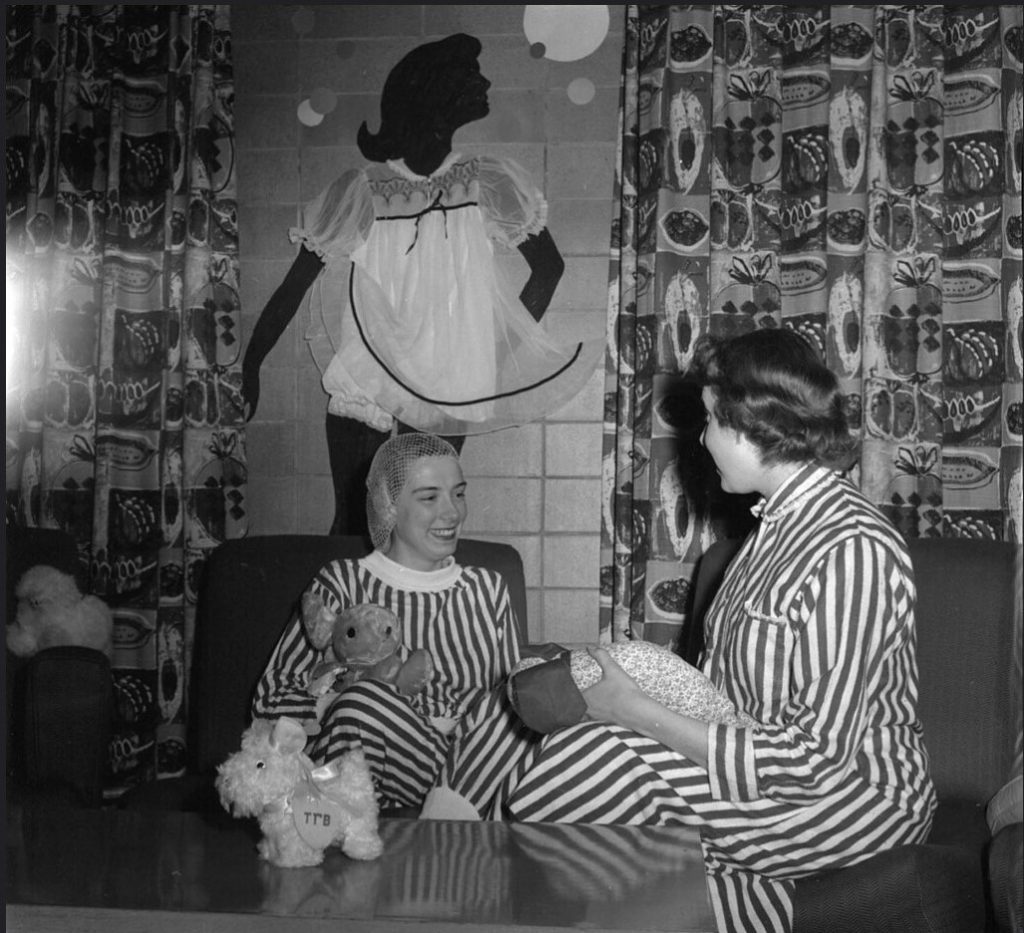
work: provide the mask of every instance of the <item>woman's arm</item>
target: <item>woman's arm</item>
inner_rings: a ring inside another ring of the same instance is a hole
[[[565,263],[547,228],[544,228],[537,233],[531,235],[518,245],[518,249],[528,264],[531,274],[520,295],[520,300],[535,320],[539,321],[547,309],[556,288],[564,272]]]
[[[323,263],[317,255],[303,245],[283,281],[275,291],[262,312],[250,338],[243,361],[243,375],[242,390],[247,420],[251,420],[257,408],[260,392],[259,372],[263,361],[293,318],[305,294],[323,268]]]
[[[644,693],[637,684],[603,648],[592,647],[587,650],[602,668],[602,678],[594,685],[582,691],[587,707],[588,718],[615,724],[653,739],[684,756],[698,766],[706,768],[708,759],[708,725],[702,721],[673,712]]]
[[[300,615],[296,613],[285,629],[271,658],[257,684],[252,703],[253,717],[271,718],[287,715],[302,721],[315,719],[317,715],[317,699],[310,690],[310,673],[331,649],[317,650],[310,641]],[[330,563],[321,568],[307,589],[320,596],[330,610],[337,612],[351,600],[342,597],[346,592],[343,570],[344,561],[338,560]]]
[[[254,718],[274,718],[287,715],[302,721],[316,719],[316,699],[309,690],[309,674],[319,657],[306,638],[300,618],[296,615],[283,634],[269,662],[256,686],[251,709]]]

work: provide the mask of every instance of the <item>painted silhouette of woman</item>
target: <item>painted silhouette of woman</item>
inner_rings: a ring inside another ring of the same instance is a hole
[[[322,334],[310,342],[329,396],[326,432],[337,505],[331,534],[365,534],[365,475],[374,452],[393,433],[417,430],[444,436],[460,451],[464,436],[536,420],[569,400],[585,383],[603,350],[598,341],[567,347],[554,343],[539,324],[564,270],[564,262],[547,229],[547,204],[524,170],[511,160],[491,156],[463,157],[451,150],[455,130],[488,114],[488,81],[479,70],[480,41],[459,33],[413,49],[391,71],[382,90],[380,132],[360,126],[356,142],[370,165],[343,173],[306,207],[302,226],[289,231],[292,240],[301,244],[297,257],[257,321],[243,361],[243,394],[249,419],[259,405],[259,367],[312,287],[311,309],[322,317]],[[495,246],[517,249],[529,265],[529,279],[517,295],[495,260]]]

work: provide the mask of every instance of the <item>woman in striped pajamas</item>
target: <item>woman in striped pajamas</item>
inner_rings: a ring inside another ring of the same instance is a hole
[[[700,826],[711,901],[720,931],[787,931],[791,928],[793,879],[822,870],[852,864],[890,847],[924,841],[936,803],[916,708],[918,690],[914,623],[915,589],[907,550],[891,524],[839,472],[851,461],[856,443],[847,430],[836,380],[805,341],[791,330],[759,330],[728,341],[706,342],[697,361],[707,419],[702,438],[729,493],[760,493],[759,524],[731,565],[708,613],[703,670],[758,726],[709,725],[671,712],[645,696],[605,651],[595,649],[605,676],[585,693],[589,720],[522,747],[520,762],[501,789],[505,813],[517,820]]]
[[[456,565],[453,555],[466,514],[465,483],[455,448],[442,439],[428,434],[405,433],[386,441],[375,454],[368,478],[368,520],[374,551],[360,560],[337,560],[321,568],[309,587],[333,613],[357,603],[376,603],[391,609],[403,623],[402,659],[418,648],[429,651],[435,672],[425,691],[412,696],[401,695],[393,685],[365,679],[330,697],[321,711],[309,689],[310,672],[326,653],[313,648],[298,617],[287,627],[258,684],[252,708],[254,717],[292,716],[305,722],[312,738],[308,751],[316,761],[328,761],[356,743],[362,746],[372,770],[382,807],[421,806],[455,736],[498,714],[507,704],[502,685],[519,656],[517,626],[504,579],[492,570]],[[489,759],[502,755],[502,746],[511,747],[524,727],[509,729],[506,715],[503,727],[495,732]]]

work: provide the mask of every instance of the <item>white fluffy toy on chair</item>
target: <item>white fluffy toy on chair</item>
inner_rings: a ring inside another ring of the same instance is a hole
[[[96,596],[82,594],[73,575],[48,565],[40,564],[32,567],[23,574],[16,585],[17,609],[15,621],[6,629],[6,644],[11,653],[20,657],[29,657],[46,648],[68,645],[89,647],[101,651],[109,658],[112,653],[112,614],[106,603]]]

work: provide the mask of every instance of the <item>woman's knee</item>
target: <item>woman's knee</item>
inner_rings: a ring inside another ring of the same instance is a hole
[[[380,681],[364,680],[348,686],[341,692],[328,709],[327,718],[332,727],[345,723],[362,724],[374,722],[392,722],[410,712],[408,703],[392,685]]]

